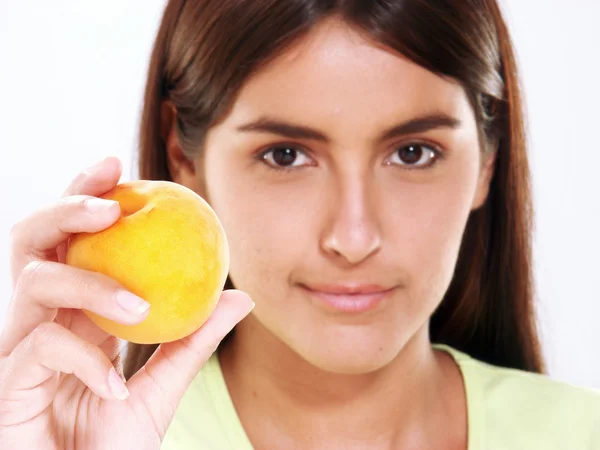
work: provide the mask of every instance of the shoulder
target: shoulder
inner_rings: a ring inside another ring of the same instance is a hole
[[[481,434],[487,444],[509,441],[516,449],[525,444],[534,446],[529,448],[561,449],[566,448],[591,449],[600,449],[600,390],[577,386],[553,379],[548,376],[514,369],[504,368],[485,363],[448,347],[462,372],[467,392],[467,401],[470,409],[469,416],[482,430]]]

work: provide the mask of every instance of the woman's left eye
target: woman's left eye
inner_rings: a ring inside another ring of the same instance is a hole
[[[397,149],[389,160],[389,164],[395,164],[405,166],[409,168],[424,168],[430,166],[435,163],[440,156],[439,151],[425,144],[409,144],[401,147]]]

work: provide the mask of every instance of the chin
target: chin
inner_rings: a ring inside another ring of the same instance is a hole
[[[377,332],[371,333],[360,332],[349,333],[347,329],[345,333],[334,332],[335,336],[324,336],[320,333],[315,333],[314,338],[310,342],[303,341],[303,345],[290,345],[305,361],[326,372],[338,374],[353,375],[365,374],[377,371],[389,365],[398,355],[404,346],[405,339],[400,336],[390,336],[386,337]]]

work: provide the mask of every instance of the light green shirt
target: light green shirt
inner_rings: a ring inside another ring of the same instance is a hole
[[[501,368],[484,363],[445,345],[435,344],[434,348],[446,351],[454,358],[462,373],[466,390],[468,414],[468,450],[600,450],[600,391],[577,387],[537,374],[511,369]],[[161,450],[253,450],[252,446],[242,426],[228,392],[217,356],[215,353],[204,366],[183,397],[174,419],[165,437]]]

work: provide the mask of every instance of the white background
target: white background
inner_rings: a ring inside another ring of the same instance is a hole
[[[0,181],[0,326],[12,291],[8,274],[7,235],[13,222],[40,206],[56,199],[76,172],[111,153],[122,158],[125,168],[124,180],[135,178],[134,161],[137,127],[147,62],[164,0],[44,1],[0,0],[0,149],[2,173]],[[505,0],[504,4],[519,54],[529,112],[531,151],[537,219],[535,242],[535,264],[544,350],[552,378],[600,389],[600,203],[600,148],[599,142],[600,118],[600,0]]]

